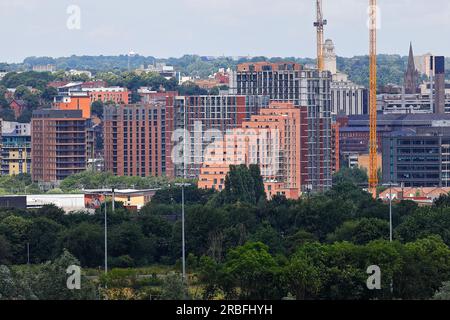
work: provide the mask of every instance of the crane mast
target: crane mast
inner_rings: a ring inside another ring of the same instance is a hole
[[[322,5],[322,0],[316,0],[317,21],[313,23],[315,28],[316,26],[317,30],[317,67],[319,71],[323,71],[324,67],[323,49],[324,37],[324,26],[328,23],[326,22],[328,21],[323,19]]]
[[[369,160],[369,191],[375,199],[377,191],[378,179],[377,170],[378,166],[377,161],[377,0],[370,0],[370,15],[369,19],[370,39],[370,96],[369,100],[370,116],[370,130],[369,153],[370,151]]]

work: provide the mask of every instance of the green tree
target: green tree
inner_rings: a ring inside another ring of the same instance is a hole
[[[441,286],[444,281],[448,281],[450,277],[450,248],[437,236],[431,236],[429,237],[405,244],[402,254],[403,262],[403,267],[400,271],[394,278],[394,289],[397,295],[403,299],[430,299]]]
[[[121,224],[120,224],[113,227],[110,232],[109,251],[109,256],[118,257],[128,255],[135,261],[142,260],[141,264],[149,263],[153,262],[155,251],[154,244],[150,242],[146,243],[140,225],[133,222],[126,222]],[[130,265],[131,268],[134,265]]]
[[[83,222],[78,225],[63,231],[58,242],[58,247],[67,249],[78,259],[80,260],[82,266],[91,267],[97,267],[103,264],[104,252],[104,231],[102,227],[85,222]]]
[[[389,223],[386,221],[374,218],[363,218],[358,220],[353,220],[344,222],[342,226],[338,227],[335,231],[327,237],[330,242],[343,241],[348,241],[357,244],[366,244],[372,241],[379,239],[389,239]]]
[[[40,208],[36,210],[35,216],[38,217],[42,217],[47,218],[58,223],[63,223],[65,218],[65,214],[64,210],[60,208],[53,204],[48,204],[50,205],[45,205]]]
[[[0,234],[2,234],[10,244],[10,251],[13,258],[13,262],[18,264],[27,262],[27,252],[26,250],[29,239],[29,229],[31,225],[31,221],[18,216],[12,215],[3,219],[0,223]]]
[[[57,244],[59,233],[63,230],[63,226],[56,222],[44,217],[40,217],[33,220],[29,230],[30,248],[30,261],[33,263],[40,263],[51,260],[56,254],[58,249]]]
[[[6,238],[0,234],[0,265],[5,264],[9,264],[9,262],[11,258],[11,253],[10,244]]]
[[[41,94],[41,98],[48,104],[52,103],[54,99],[58,94],[58,92],[56,88],[52,87],[46,87]]]
[[[283,278],[285,285],[289,292],[295,295],[297,300],[302,300],[317,297],[317,295],[320,291],[323,279],[323,266],[315,264],[306,256],[300,253],[295,255],[290,259],[289,263],[283,270]]]
[[[358,185],[362,185],[367,184],[368,178],[367,171],[360,168],[359,167],[351,168],[343,167],[345,168],[341,168],[338,172],[333,175],[333,183],[336,184],[347,182],[354,183],[352,184]]]
[[[102,101],[98,100],[97,100],[93,102],[91,106],[92,114],[98,116],[99,118],[103,118],[103,113],[104,105]]]
[[[66,272],[69,266],[80,266],[80,262],[72,255],[68,251],[64,250],[60,256],[52,262],[49,261],[36,270],[28,270],[28,275],[31,279],[31,286],[32,290],[40,300],[92,300],[96,298],[96,289],[93,283],[84,276],[81,279],[81,290],[70,290],[67,286],[67,280],[69,276]]]
[[[163,281],[162,285],[161,300],[185,300],[189,299],[189,295],[188,288],[185,283],[182,279],[181,275],[177,274],[172,274],[166,276]]]
[[[261,243],[253,243],[249,242],[243,246],[238,247],[229,251],[225,265],[225,270],[234,281],[236,287],[240,289],[240,297],[244,299],[267,299],[277,297],[273,290],[278,286],[276,285],[279,275],[279,268],[276,262],[268,251],[268,247]]]
[[[450,300],[450,281],[449,281],[442,283],[442,284],[441,288],[437,291],[433,297],[433,300]]]
[[[239,165],[237,166],[231,165],[230,170],[225,179],[225,188],[221,195],[221,197],[225,203],[245,202],[253,205],[266,198],[264,186],[259,168],[256,164],[249,167],[245,165]]]
[[[434,206],[438,208],[445,208],[450,207],[450,194],[445,194],[447,195],[440,195],[434,202]]]
[[[35,294],[32,291],[28,283],[22,278],[17,277],[7,266],[0,265],[0,300],[36,300],[37,298]]]

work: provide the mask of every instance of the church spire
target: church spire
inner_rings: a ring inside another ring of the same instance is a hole
[[[412,46],[412,42],[410,42],[409,56],[408,61],[408,65],[404,80],[405,93],[410,94],[414,94],[417,92],[418,80],[418,73],[415,67],[413,50]]]

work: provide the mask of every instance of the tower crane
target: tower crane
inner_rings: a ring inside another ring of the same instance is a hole
[[[323,51],[323,47],[324,41],[323,42],[324,34],[324,26],[327,25],[327,20],[324,20],[323,17],[322,4],[322,0],[316,0],[316,5],[317,19],[315,23],[314,21],[314,27],[318,28],[317,29],[317,67],[319,71],[323,71],[324,67]]]
[[[370,6],[369,8],[370,12],[369,22],[370,44],[370,96],[369,100],[370,116],[370,129],[369,152],[369,191],[375,199],[376,197],[378,181],[377,168],[378,168],[377,161],[378,161],[377,156],[377,0],[370,0]]]

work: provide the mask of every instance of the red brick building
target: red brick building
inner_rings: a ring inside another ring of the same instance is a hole
[[[166,175],[166,106],[165,102],[156,102],[149,104],[123,105],[107,105],[104,109],[104,143],[105,169],[108,171],[120,176],[159,176]]]
[[[13,111],[16,119],[20,117],[25,109],[27,108],[27,104],[26,101],[23,100],[13,99],[10,104],[10,107]]]
[[[241,128],[233,130],[225,135],[222,141],[217,142],[215,147],[208,149],[199,179],[198,188],[213,188],[220,191],[224,189],[225,178],[230,165],[248,164],[258,164],[264,181],[267,196],[271,198],[276,195],[283,195],[289,198],[299,198],[304,186],[308,184],[308,161],[307,157],[308,151],[307,116],[306,109],[297,108],[291,103],[272,102],[269,107],[261,109],[257,115],[253,115],[249,121],[243,122]]]
[[[31,161],[33,181],[54,184],[70,175],[82,172],[86,170],[87,164],[88,135],[86,124],[86,119],[82,117],[82,110],[56,110],[46,109],[33,112],[31,124],[32,162]]]

